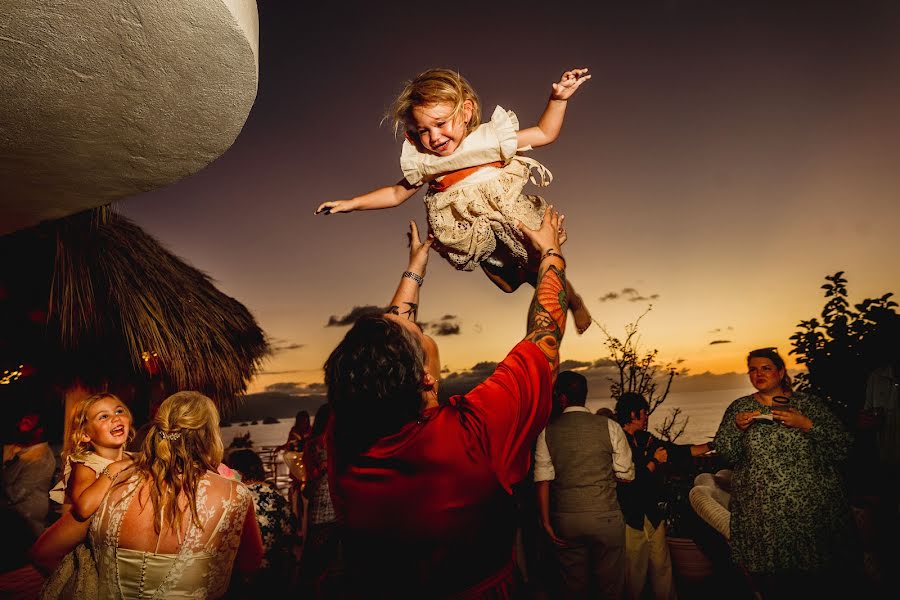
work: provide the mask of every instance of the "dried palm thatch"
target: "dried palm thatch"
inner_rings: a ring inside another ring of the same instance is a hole
[[[135,224],[105,207],[83,213],[46,225],[42,236],[56,244],[50,279],[47,339],[58,344],[59,362],[66,367],[57,369],[56,379],[78,380],[91,387],[113,380],[120,381],[158,371],[171,390],[194,389],[213,397],[226,413],[230,411],[269,350],[265,335],[244,305],[218,290],[207,275],[183,262]],[[46,235],[48,226],[55,235]]]

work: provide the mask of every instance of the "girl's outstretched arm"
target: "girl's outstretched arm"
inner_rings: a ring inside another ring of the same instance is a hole
[[[74,465],[71,479],[75,481],[70,485],[72,501],[72,514],[78,521],[84,521],[93,516],[111,487],[121,472],[130,467],[133,461],[130,457],[112,463],[105,468],[99,477],[95,477],[93,470],[81,464]],[[84,481],[87,476],[91,479],[90,485],[85,486]]]
[[[360,210],[370,210],[396,207],[410,198],[422,186],[414,186],[408,183],[404,178],[397,183],[389,186],[385,186],[348,200],[327,201],[320,204],[314,214],[330,214]]]
[[[577,68],[565,72],[558,83],[553,83],[551,96],[545,109],[536,126],[524,129],[517,132],[518,147],[522,148],[527,146],[538,147],[550,144],[557,139],[563,123],[568,100],[583,83],[591,78],[587,68]]]

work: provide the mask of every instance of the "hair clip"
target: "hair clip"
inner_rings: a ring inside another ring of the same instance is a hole
[[[179,439],[182,433],[178,432],[167,433],[160,430],[158,433],[160,438],[172,441]]]

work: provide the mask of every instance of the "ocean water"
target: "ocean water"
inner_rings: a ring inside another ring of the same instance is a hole
[[[695,444],[707,442],[715,435],[724,413],[732,401],[749,393],[753,389],[740,388],[699,392],[670,393],[665,402],[658,407],[650,417],[648,430],[653,433],[671,413],[674,408],[681,408],[680,422],[687,416],[687,427],[677,443],[690,443]],[[594,411],[601,407],[614,408],[614,403],[610,398],[604,399],[588,399],[587,407]]]
[[[746,388],[698,392],[671,393],[666,400],[650,417],[649,430],[655,433],[656,429],[671,412],[675,408],[682,408],[682,417],[688,417],[688,423],[684,434],[678,439],[678,443],[704,443],[713,437],[719,425],[725,410],[733,400],[748,393]],[[236,423],[221,429],[224,445],[228,446],[236,436],[250,434],[254,449],[259,450],[265,447],[283,444],[286,440],[294,419],[286,418],[272,424],[248,424]],[[594,411],[601,407],[613,408],[614,404],[609,398],[604,399],[588,399],[587,407]]]

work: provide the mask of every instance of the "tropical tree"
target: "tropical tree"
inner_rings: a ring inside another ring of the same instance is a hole
[[[800,321],[797,332],[791,336],[793,348],[789,353],[797,355],[797,363],[805,365],[807,372],[797,375],[798,388],[815,394],[829,401],[846,420],[850,420],[864,404],[867,378],[872,371],[897,358],[900,345],[900,316],[894,309],[899,305],[892,300],[893,293],[888,292],[876,298],[869,298],[851,306],[848,296],[847,280],[842,270],[825,278],[827,282],[820,287],[825,290],[826,303],[821,313],[821,319],[814,318]]]
[[[658,349],[645,350],[640,346],[639,323],[653,307],[651,306],[635,320],[625,325],[625,334],[622,338],[612,335],[603,325],[597,324],[606,338],[604,344],[615,369],[615,376],[606,378],[610,381],[610,391],[612,398],[616,400],[624,393],[633,392],[641,394],[649,403],[648,416],[664,403],[670,391],[672,382],[679,372],[674,364],[658,362]],[[689,419],[686,415],[680,422],[681,410],[676,407],[656,430],[663,439],[674,443],[685,431]]]

